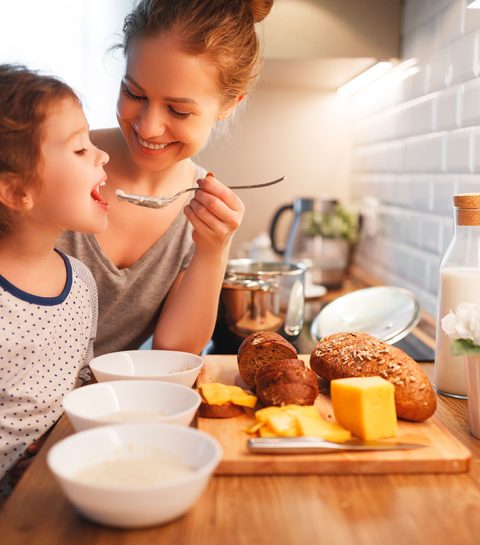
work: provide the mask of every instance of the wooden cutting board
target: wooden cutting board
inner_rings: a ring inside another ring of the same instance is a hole
[[[411,423],[399,420],[398,440],[426,444],[426,447],[405,451],[373,452],[344,452],[338,453],[285,455],[281,454],[251,454],[245,449],[248,436],[243,430],[254,421],[254,413],[248,409],[248,414],[233,418],[223,419],[211,419],[198,417],[198,428],[214,436],[220,443],[223,449],[223,458],[215,473],[225,475],[258,474],[376,474],[399,473],[460,473],[468,470],[471,456],[470,451],[447,430],[434,416],[424,423]],[[205,364],[197,380],[197,385],[212,382],[237,385],[247,389],[238,372],[236,356],[212,355],[205,357]],[[324,417],[331,419],[333,414],[328,396],[320,394],[316,402],[318,408]],[[299,356],[308,365],[309,356]]]

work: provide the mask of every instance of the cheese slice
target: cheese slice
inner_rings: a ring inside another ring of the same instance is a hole
[[[199,386],[202,395],[208,405],[223,405],[228,403],[232,403],[236,405],[253,408],[256,404],[257,398],[237,386],[232,386],[219,383],[204,383]]]
[[[397,432],[397,422],[394,397],[394,386],[383,378],[374,376],[375,377],[358,377],[332,380],[331,385],[331,398],[336,421],[343,427],[350,431],[355,435],[365,440],[373,440],[395,436]]]
[[[315,417],[304,415],[297,415],[296,418],[297,424],[300,431],[299,435],[308,436],[319,437],[328,441],[339,442],[344,442],[351,439],[351,433],[336,423],[326,421],[319,416]]]
[[[294,437],[298,435],[298,431],[297,426],[296,419],[292,416],[285,412],[270,416],[268,420],[268,425],[271,431],[275,433],[276,435],[284,437]]]

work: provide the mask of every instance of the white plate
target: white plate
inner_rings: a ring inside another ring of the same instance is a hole
[[[340,297],[324,307],[313,321],[311,327],[311,336],[317,340],[334,333],[345,332],[365,332],[383,341],[393,344],[407,335],[416,325],[420,318],[420,306],[413,292],[403,288],[384,286],[362,289]]]

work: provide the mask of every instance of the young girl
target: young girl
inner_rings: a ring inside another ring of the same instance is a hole
[[[93,277],[84,265],[55,249],[56,238],[67,228],[96,234],[107,227],[107,204],[100,195],[99,189],[106,181],[104,168],[109,156],[90,143],[87,123],[78,99],[69,87],[55,78],[38,75],[20,66],[0,65],[0,479],[3,492],[8,489],[8,471],[53,424],[61,414],[61,398],[74,387],[81,368],[89,363],[96,331],[97,311],[97,295]]]
[[[99,291],[99,327],[95,348],[96,355],[119,350],[136,349],[153,333],[153,348],[200,352],[210,337],[215,323],[218,301],[232,237],[242,220],[245,208],[237,195],[190,159],[201,150],[218,121],[229,117],[257,79],[259,64],[259,45],[254,24],[264,18],[271,9],[272,0],[142,0],[125,21],[123,48],[126,59],[126,71],[121,83],[117,107],[119,127],[94,132],[91,137],[111,158],[108,168],[109,183],[105,193],[110,204],[109,229],[96,236],[69,232],[62,238],[61,248],[86,263],[94,275]],[[190,192],[166,208],[159,210],[137,207],[116,199],[115,192],[119,187],[128,193],[169,195],[197,183],[200,187],[193,197]]]

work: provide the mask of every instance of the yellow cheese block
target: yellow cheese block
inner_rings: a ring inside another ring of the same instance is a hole
[[[397,432],[397,422],[394,397],[394,386],[382,377],[359,377],[331,380],[331,398],[336,421],[343,427],[349,430],[355,435],[365,440],[373,440],[395,436]]]

